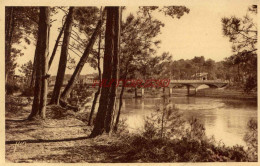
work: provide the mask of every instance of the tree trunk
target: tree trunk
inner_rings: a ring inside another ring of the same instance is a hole
[[[89,127],[92,123],[92,117],[94,113],[97,100],[101,90],[101,86],[98,86],[98,91],[96,92],[94,97],[92,106],[89,118],[88,125]],[[100,83],[101,81],[101,72],[100,63],[100,59],[101,43],[101,31],[99,34],[98,52],[98,57],[97,55],[98,64],[99,80]],[[102,25],[102,15],[100,11],[101,16],[100,14],[100,20]],[[102,12],[102,7],[101,10]]]
[[[47,67],[47,63],[49,39],[50,15],[50,11],[49,7],[40,7],[39,21],[40,20],[41,20],[39,23],[38,36],[36,48],[36,55],[37,55],[35,59],[36,65],[36,75],[34,91],[34,97],[32,109],[31,113],[28,118],[30,120],[34,119],[38,117],[45,118],[46,101],[47,97],[47,79],[46,75]]]
[[[137,88],[135,86],[135,98],[138,98],[137,92]]]
[[[55,42],[54,48],[52,52],[52,54],[48,63],[49,63],[48,66],[48,70],[50,69],[51,65],[56,53],[60,39],[63,33],[66,21],[63,25],[61,30],[57,38],[56,43]],[[37,50],[35,50],[35,53],[33,67],[33,71],[31,77],[30,87],[32,87],[33,88],[35,80],[36,71],[35,67],[36,69],[36,54]]]
[[[85,64],[92,49],[98,35],[100,31],[102,26],[102,22],[100,21],[99,21],[94,32],[91,37],[89,42],[81,58],[77,65],[75,70],[68,83],[61,95],[62,100],[66,101],[74,86],[76,81],[78,78]],[[105,13],[105,8],[102,14],[103,16]]]
[[[119,107],[115,123],[113,131],[114,129],[115,133],[117,131],[120,117],[122,105],[123,105],[123,96],[125,88],[125,83],[123,83],[122,88],[120,93],[119,106]],[[123,80],[124,78],[124,82],[125,81],[127,77],[127,72],[128,74],[127,69],[128,71],[127,66],[129,65],[126,65],[126,69],[125,74]]]
[[[42,84],[40,103],[40,110],[41,116],[44,120],[46,116],[46,106],[47,102],[48,84],[48,78],[47,74],[48,70],[48,64],[49,46],[50,23],[50,19],[49,15],[50,11],[48,8],[48,12],[44,13],[46,14],[46,21],[45,23],[47,27],[46,31],[47,35],[44,36],[44,41],[42,49],[45,50],[45,51],[41,59],[42,64],[41,67],[42,76],[41,83]]]
[[[238,74],[237,72],[238,79],[238,82],[240,82],[240,66],[238,62],[237,66],[237,70]]]
[[[34,60],[33,65],[33,69],[31,77],[30,87],[33,88],[35,88],[32,86],[34,86],[36,75],[36,66],[37,60],[36,62],[37,52],[37,45],[35,49]]]
[[[108,107],[105,124],[105,129],[107,133],[109,133],[113,125],[113,121],[115,109],[116,96],[118,79],[119,77],[119,60],[120,42],[120,25],[121,27],[120,20],[120,10],[119,6],[116,10],[115,8],[114,19],[114,42],[114,54],[112,58],[113,63],[112,74],[112,81],[115,80],[112,84],[111,88],[110,89],[110,93]]]
[[[6,17],[7,15],[5,22],[6,20],[5,27],[6,25],[5,34],[5,81],[7,84],[8,76],[10,68],[9,64],[11,60],[11,53],[12,43],[12,39],[14,28],[14,14],[13,7],[6,7]]]
[[[62,35],[66,25],[66,23],[68,19],[66,18],[65,22],[62,27],[62,29],[61,29],[56,41],[56,42],[53,49],[52,54],[49,61],[49,65],[48,69],[50,69],[52,63],[56,53],[60,39]]]
[[[95,94],[93,101],[93,103],[91,109],[90,115],[89,118],[88,125],[89,127],[92,123],[92,118],[94,113],[97,100],[100,93],[101,88],[99,85],[98,90]]]
[[[111,78],[117,79],[117,76],[118,58],[119,34],[119,7],[107,7],[107,19],[106,23],[105,42],[105,49],[103,67],[103,72],[102,79],[104,80],[111,81]],[[99,106],[95,122],[94,128],[90,136],[90,137],[94,137],[98,135],[101,135],[106,129],[107,133],[110,126],[109,120],[111,122],[113,110],[107,110],[110,109],[112,104],[114,106],[113,100],[114,101],[113,97],[116,91],[116,83],[112,83],[112,87],[107,87],[103,86],[101,92]]]
[[[59,66],[58,70],[55,84],[50,104],[58,104],[59,106],[60,94],[61,88],[63,84],[64,77],[67,63],[68,50],[69,46],[71,32],[73,19],[73,12],[74,8],[72,7],[70,7],[68,17],[67,15],[66,23],[67,21],[64,31],[64,36],[63,41],[60,58]]]
[[[41,37],[39,36],[38,37],[36,48],[36,52],[37,51],[35,55],[36,55],[35,62],[35,73],[36,73],[34,89],[34,96],[32,108],[31,114],[29,115],[28,119],[31,120],[37,117],[38,116],[40,111],[39,110],[40,98],[41,82],[40,80],[42,76],[41,71],[41,66],[40,62],[41,62],[40,52],[39,52],[41,45]],[[38,36],[39,34],[40,35],[40,31],[42,31],[39,24]],[[40,14],[41,16],[41,13]]]

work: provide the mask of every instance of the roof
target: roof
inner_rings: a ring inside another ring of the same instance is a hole
[[[201,72],[203,73],[197,73],[193,75],[191,76],[193,77],[197,77],[195,76],[199,77],[197,76],[201,77],[206,76],[209,74],[205,72]]]
[[[88,74],[84,75],[80,75],[79,78],[79,79],[83,79],[94,78],[95,76],[95,74]],[[72,74],[65,74],[64,79],[65,80],[69,80],[71,78]],[[55,81],[56,80],[56,76],[52,76],[51,75],[50,80],[54,80]]]

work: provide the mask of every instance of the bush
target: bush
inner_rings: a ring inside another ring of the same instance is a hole
[[[248,126],[248,130],[250,130],[245,134],[244,138],[244,142],[245,141],[248,147],[247,152],[250,159],[250,160],[255,161],[257,161],[258,157],[257,153],[258,151],[258,138],[257,123],[257,119],[250,119],[247,126]]]
[[[22,94],[21,95],[26,97],[30,97],[34,96],[34,89],[29,87],[26,88],[22,90]]]
[[[83,106],[88,102],[89,102],[90,99],[87,98],[91,96],[93,92],[88,88],[85,85],[81,84],[79,85],[75,86],[72,91],[72,94],[68,100],[69,104],[74,105],[78,105]]]
[[[254,90],[256,91],[257,85],[257,76],[251,76],[247,78],[246,81],[245,85],[244,86],[244,90],[246,93],[250,93],[253,89]]]
[[[155,112],[145,118],[144,132],[143,133],[144,137],[151,138],[157,137],[164,138],[178,138],[182,136],[183,135],[184,127],[184,120],[182,117],[182,115],[177,108],[173,105],[167,104],[170,102],[168,102],[161,108],[157,108]]]
[[[205,133],[205,127],[201,124],[199,123],[198,119],[192,117],[192,118],[188,123],[188,127],[187,125],[185,136],[190,140],[194,140],[198,141],[207,140]]]
[[[127,134],[129,134],[128,126],[126,122],[126,118],[123,118],[119,120],[118,126],[117,130],[113,133],[119,134],[119,136]]]
[[[20,89],[17,85],[13,84],[8,84],[7,82],[5,89],[6,87],[6,94],[8,95],[12,95],[14,93],[19,91]]]
[[[22,111],[20,110],[22,110],[24,106],[28,105],[28,101],[27,100],[20,97],[6,96],[5,101],[5,110],[6,116],[11,115],[11,117],[16,116],[18,116]]]

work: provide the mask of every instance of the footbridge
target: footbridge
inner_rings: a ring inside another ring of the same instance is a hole
[[[170,83],[170,85],[174,85],[178,84],[181,85],[190,86],[196,88],[197,88],[202,85],[207,85],[212,88],[221,88],[227,85],[228,83],[228,81],[216,80],[171,80]]]
[[[228,86],[228,81],[224,80],[170,80],[168,86],[163,88],[165,89],[169,89],[169,95],[171,95],[173,91],[173,88],[177,86],[178,85],[186,86],[187,88],[187,94],[190,95],[190,88],[194,88],[195,90],[195,94],[196,94],[198,87],[202,85],[206,85],[210,87],[211,88],[221,88],[226,86],[227,84]],[[98,81],[89,81],[85,83],[85,84],[89,86],[92,86],[94,82],[95,82],[97,85]],[[141,91],[142,96],[144,95],[145,89],[146,88],[137,88],[142,90]],[[120,82],[119,85],[120,88],[122,86],[122,82]],[[98,84],[97,86],[94,87],[98,87]]]
[[[192,86],[195,90],[195,94],[196,94],[198,87],[202,85],[206,85],[210,87],[211,88],[221,88],[226,86],[227,84],[228,86],[228,81],[224,80],[171,80],[169,86],[167,86],[171,89],[169,89],[169,93],[172,94],[172,88],[177,85],[183,85],[187,87],[187,92],[189,96],[190,94],[190,89]]]

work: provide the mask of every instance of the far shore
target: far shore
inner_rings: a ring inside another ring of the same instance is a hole
[[[257,100],[257,92],[246,93],[242,90],[238,90],[221,88],[217,89],[213,88],[207,88],[203,89],[198,89],[195,95],[195,90],[193,89],[190,90],[190,96],[197,97],[207,97],[218,98],[237,99],[256,100]],[[142,97],[141,94],[140,89],[138,92],[138,97],[136,98],[158,98],[162,97],[164,94],[161,89],[156,90],[152,90],[148,89],[150,90],[145,90],[145,95]],[[188,96],[187,91],[185,88],[174,88],[171,97],[184,96]],[[135,98],[134,92],[127,92],[127,90],[124,94],[123,98],[126,99],[128,99]],[[169,92],[166,90],[165,94],[168,96],[169,96]],[[118,96],[119,98],[120,89],[118,92]]]

